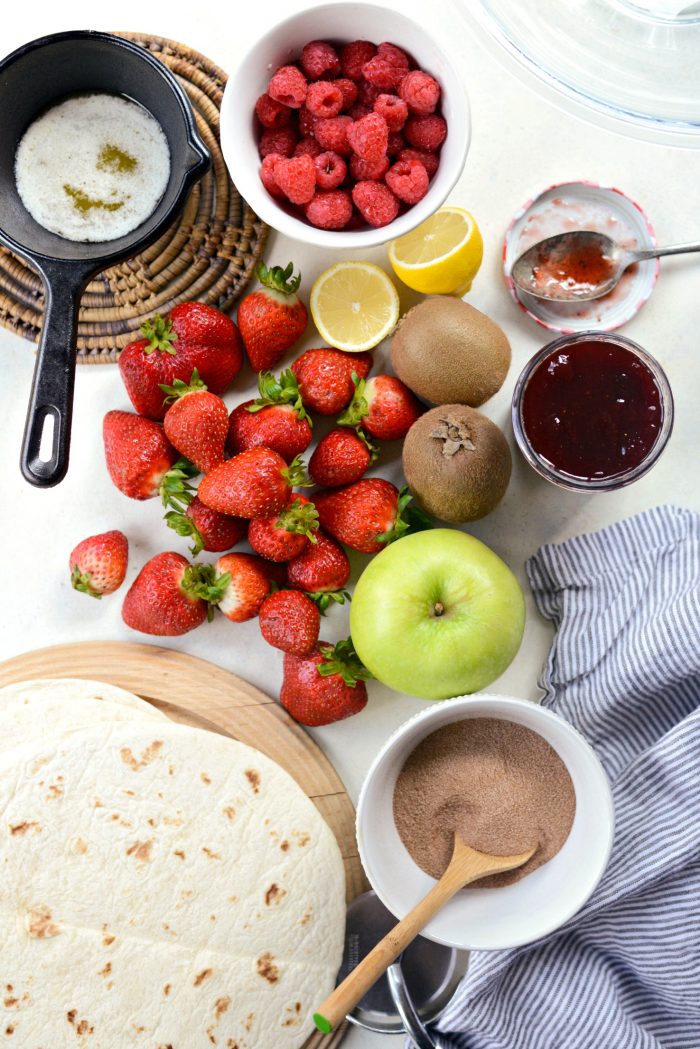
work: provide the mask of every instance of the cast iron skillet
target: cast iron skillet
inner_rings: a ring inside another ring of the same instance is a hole
[[[189,101],[170,71],[147,51],[133,43],[111,35],[89,31],[73,31],[44,37],[26,44],[0,61],[0,241],[39,270],[45,289],[45,311],[21,454],[21,471],[28,482],[43,487],[55,485],[64,478],[68,463],[74,381],[78,308],[83,290],[96,273],[136,253],[157,239],[172,222],[196,180],[208,170],[212,159],[197,132]],[[125,237],[101,243],[81,243],[65,239],[42,228],[24,208],[16,188],[14,173],[15,150],[27,126],[46,108],[71,93],[84,92],[113,92],[142,104],[158,120],[168,140],[171,158],[170,180],[161,200],[149,219]],[[51,418],[54,424],[49,458],[40,458],[43,430]]]

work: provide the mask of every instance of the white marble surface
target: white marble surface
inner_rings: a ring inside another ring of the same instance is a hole
[[[485,260],[468,300],[503,325],[513,344],[513,367],[502,390],[484,410],[509,432],[508,414],[511,389],[522,364],[547,340],[546,333],[519,312],[507,294],[499,270],[503,232],[513,212],[531,195],[552,182],[586,178],[621,187],[647,209],[661,242],[671,243],[700,237],[700,184],[697,155],[625,139],[585,124],[546,104],[492,62],[447,0],[426,3],[404,0],[400,6],[421,21],[430,9],[430,25],[461,66],[471,99],[474,131],[467,166],[450,199],[473,210],[485,237]],[[117,526],[127,533],[131,546],[127,586],[146,559],[162,549],[187,549],[162,523],[160,506],[127,501],[109,482],[102,457],[101,420],[107,409],[130,407],[115,366],[78,367],[71,467],[65,482],[51,490],[36,490],[23,481],[16,465],[34,358],[32,345],[0,329],[0,460],[3,464],[4,548],[0,568],[0,591],[3,600],[0,658],[54,643],[93,639],[142,640],[121,623],[119,594],[98,604],[71,591],[66,560],[74,544],[85,536]],[[697,483],[700,299],[700,261],[690,257],[663,261],[660,279],[650,302],[624,330],[662,361],[676,397],[676,427],[667,450],[655,469],[638,483],[615,494],[588,497],[563,493],[538,478],[515,453],[513,481],[500,508],[470,530],[504,557],[525,585],[524,561],[539,545],[599,527],[656,504],[672,501],[700,510],[700,489]],[[4,14],[2,47],[7,51],[40,34],[69,28],[132,29],[182,39],[230,70],[272,17],[272,8],[240,4],[196,6],[180,2],[122,0],[117,14],[88,0],[65,0],[61,5],[11,5]],[[372,683],[369,706],[361,716],[314,732],[355,798],[367,766],[389,732],[423,705]],[[235,626],[219,616],[219,620],[169,644],[217,662],[275,695],[280,683],[281,660],[262,643],[256,622]],[[528,599],[528,624],[520,654],[492,691],[537,698],[537,678],[551,635]],[[314,277],[337,257],[271,236],[267,260],[283,264],[292,258],[301,267],[307,292]],[[333,609],[324,632],[329,639],[347,633],[346,611]],[[347,1044],[352,1049],[379,1047],[381,1037],[354,1030]],[[230,406],[250,395],[248,377],[226,396]],[[382,457],[378,471],[396,479],[399,465]],[[381,265],[387,262],[384,248],[366,254]],[[359,35],[372,37],[371,26],[361,26]],[[309,331],[303,346],[317,343]],[[288,0],[286,11],[297,8],[297,0]]]

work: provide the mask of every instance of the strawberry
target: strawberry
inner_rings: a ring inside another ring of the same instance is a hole
[[[373,360],[370,353],[347,353],[339,350],[327,348],[310,349],[300,355],[290,366],[297,379],[304,405],[309,410],[322,415],[334,415],[343,410],[352,399],[354,391],[352,376],[353,372],[361,379],[365,379],[372,367]]]
[[[290,262],[286,268],[274,267],[268,269],[261,261],[256,270],[257,279],[263,287],[246,296],[239,305],[237,320],[247,355],[254,370],[259,372],[274,367],[284,354],[304,332],[307,322],[307,309],[296,293],[301,281],[301,274],[293,275],[294,265]]]
[[[256,617],[265,598],[272,591],[273,583],[269,565],[261,558],[247,553],[230,553],[219,558],[215,566],[216,580],[227,580],[218,604],[220,611],[233,622],[242,622]]]
[[[288,369],[277,380],[271,372],[260,373],[258,384],[260,397],[247,401],[235,408],[230,416],[226,448],[228,453],[233,455],[254,447],[264,446],[277,451],[288,463],[307,449],[312,439],[312,423],[301,401],[296,376]]]
[[[263,518],[256,518],[250,521],[248,532],[248,540],[251,548],[264,558],[276,562],[286,562],[297,556],[308,546],[309,542],[316,543],[315,532],[318,528],[318,515],[313,503],[302,495],[294,495],[288,505],[279,513]]]
[[[158,423],[130,412],[114,410],[104,415],[103,434],[107,469],[114,484],[122,493],[131,498],[141,500],[160,495],[164,505],[171,505],[179,509],[182,505],[186,506],[192,497],[192,490],[187,480],[198,472],[184,459],[178,460],[178,455],[167,439],[162,426]]]
[[[222,514],[204,505],[196,495],[187,507],[185,513],[173,510],[165,514],[166,522],[178,535],[193,539],[193,544],[190,550],[192,556],[196,556],[203,550],[214,552],[229,550],[247,535],[248,521],[241,518]]]
[[[165,434],[176,449],[196,466],[200,472],[207,473],[216,465],[224,460],[224,450],[228,427],[228,410],[220,397],[208,391],[195,368],[188,383],[176,378],[171,386],[160,384],[169,406],[164,419]]]
[[[339,541],[352,549],[365,553],[374,553],[408,532],[432,527],[429,518],[415,506],[409,506],[412,497],[406,487],[400,491],[390,482],[380,478],[361,479],[348,487],[315,496],[321,526]]]
[[[292,590],[281,590],[266,597],[259,610],[259,624],[263,638],[271,645],[285,652],[298,656],[308,656],[314,649],[319,636],[320,624],[320,614],[318,608],[308,596],[300,591]]]
[[[128,558],[128,540],[121,531],[113,530],[83,539],[72,551],[69,558],[69,566],[71,573],[71,585],[76,590],[98,599],[117,590],[124,580]]]
[[[354,430],[342,427],[331,431],[320,440],[309,462],[309,473],[315,484],[326,487],[334,487],[347,485],[359,480],[378,456],[378,447],[372,444],[360,429]]]
[[[176,306],[165,318],[157,314],[140,327],[144,338],[129,344],[122,350],[119,360],[119,369],[128,394],[136,411],[152,419],[163,419],[167,410],[161,388],[161,384],[172,385],[176,379],[188,382],[195,367],[209,389],[216,394],[223,394],[243,365],[242,339],[235,324],[228,316],[213,307],[197,302],[187,302]]]
[[[381,440],[399,440],[404,438],[413,423],[427,410],[407,386],[398,378],[388,375],[380,375],[367,380],[359,379],[355,380],[355,393],[347,409],[338,420],[339,425],[356,427],[361,425],[371,437]]]
[[[290,586],[305,591],[314,600],[323,614],[332,600],[341,604],[350,596],[345,589],[350,575],[350,563],[343,549],[327,535],[319,531],[316,535],[316,542],[310,546],[287,564],[287,578]]]
[[[356,655],[350,639],[333,645],[320,640],[310,655],[302,657],[287,653],[284,658],[283,682],[280,694],[280,703],[297,722],[308,726],[317,726],[333,723],[358,713],[365,707],[368,699],[365,681],[371,676]]]
[[[211,604],[217,604],[229,581],[226,577],[215,578],[213,565],[193,565],[177,552],[164,552],[153,557],[144,566],[127,593],[122,608],[122,617],[127,626],[144,633],[162,636],[179,636],[195,628],[213,615]]]
[[[304,486],[309,483],[301,460],[296,459],[288,466],[278,453],[267,448],[252,448],[220,464],[204,477],[199,487],[198,494],[201,501],[207,506],[222,513],[245,518],[266,517],[278,512],[287,504],[293,487]]]

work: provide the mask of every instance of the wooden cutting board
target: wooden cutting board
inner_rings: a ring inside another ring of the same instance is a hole
[[[74,677],[98,680],[127,689],[161,709],[175,721],[227,735],[261,751],[284,768],[318,808],[336,836],[345,865],[348,902],[368,887],[357,851],[354,827],[354,808],[337,773],[316,743],[273,699],[235,675],[207,661],[162,646],[117,642],[83,642],[54,646],[25,653],[0,664],[0,686],[35,678]],[[330,1036],[312,1034],[304,1049],[328,1049],[339,1044],[345,1034],[345,1024]]]

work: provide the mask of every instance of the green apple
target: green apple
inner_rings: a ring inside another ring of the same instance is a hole
[[[511,570],[492,550],[474,537],[455,529],[434,529],[405,536],[383,549],[367,566],[356,585],[351,605],[350,626],[355,649],[366,667],[382,683],[398,691],[428,699],[443,699],[477,691],[492,682],[507,668],[520,648],[525,615],[523,592]]]

